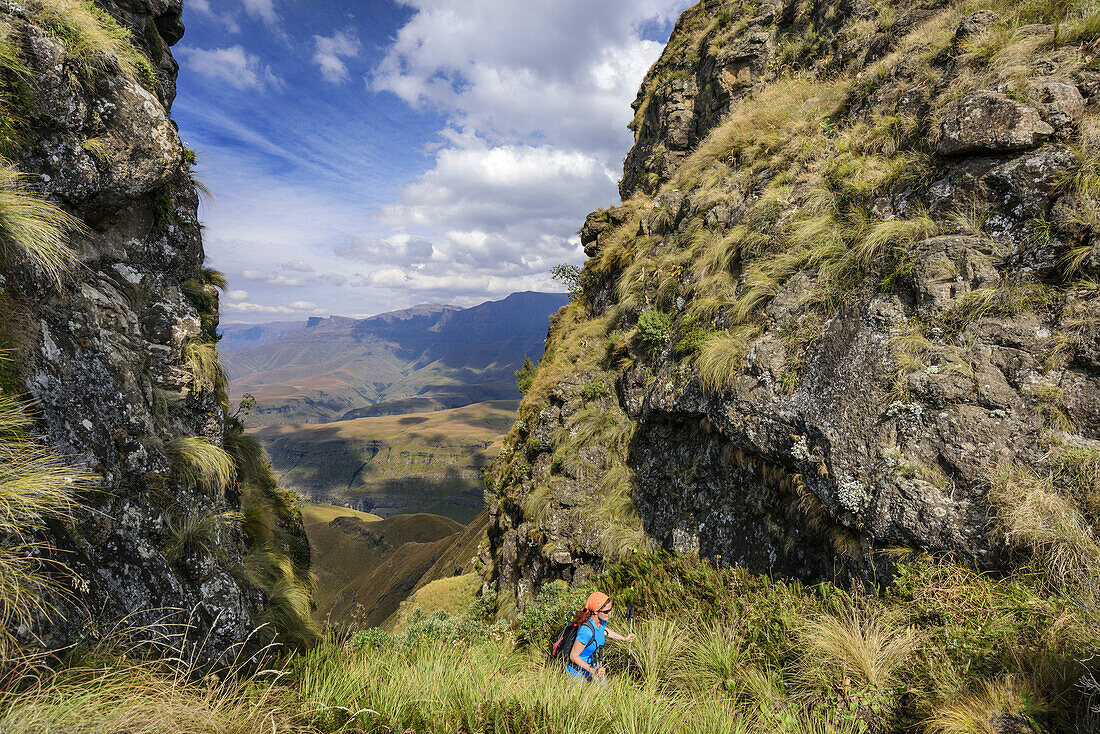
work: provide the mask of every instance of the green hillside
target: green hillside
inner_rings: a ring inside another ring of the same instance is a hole
[[[389,588],[407,586],[411,590],[426,569],[416,572],[416,562],[409,571],[401,560],[387,565],[393,578],[370,584],[359,583],[401,551],[400,560],[411,554],[402,550],[406,545],[427,546],[445,538],[454,539],[463,529],[461,525],[444,517],[426,514],[400,515],[384,519],[344,507],[305,504],[301,510],[314,561],[313,569],[316,577],[314,591],[315,615],[319,622],[329,620],[341,624],[349,620],[356,604],[373,607],[379,596],[385,596]],[[338,595],[347,600],[334,615],[333,602]],[[394,611],[391,609],[372,623],[379,623]],[[355,589],[351,592],[343,593],[349,585]],[[393,602],[394,609],[404,596]]]
[[[441,515],[461,523],[469,523],[483,507],[481,471],[499,451],[500,440],[513,422],[517,403],[513,401],[493,401],[450,410],[395,416],[370,417],[324,424],[274,425],[253,431],[265,446],[283,485],[319,504],[335,500],[384,517],[421,512]]]

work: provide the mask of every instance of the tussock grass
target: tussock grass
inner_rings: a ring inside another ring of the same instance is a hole
[[[1090,585],[1100,578],[1100,547],[1092,527],[1070,499],[1056,489],[1051,474],[1041,475],[1029,468],[1010,464],[1002,464],[991,470],[989,477],[989,497],[998,521],[1007,541],[1033,553],[1045,572],[1058,585]]]
[[[229,285],[228,277],[222,272],[210,267],[204,267],[201,272],[201,281],[204,285],[208,285],[223,290],[227,289]]]
[[[36,533],[47,521],[68,522],[73,521],[75,509],[74,493],[92,481],[92,475],[64,464],[58,456],[46,448],[28,431],[31,423],[22,405],[12,398],[0,392],[0,631],[0,663],[19,652],[13,635],[17,628],[31,629],[36,620],[49,620],[53,611],[52,598],[66,596],[65,588],[60,582],[70,573],[62,561],[55,559],[50,547],[36,538]]]
[[[244,433],[245,428],[243,422],[237,418],[229,418],[226,422],[226,431],[223,444],[225,450],[229,455],[236,469],[238,478],[242,484],[261,483],[273,479],[265,451],[259,440]]]
[[[1005,276],[998,287],[987,287],[975,289],[966,294],[960,302],[943,315],[942,320],[945,326],[954,331],[960,331],[968,325],[989,317],[1002,316],[1015,316],[1026,311],[1048,305],[1052,299],[1049,287],[1024,277],[1011,277]]]
[[[56,205],[29,192],[24,182],[24,177],[14,167],[0,163],[0,256],[10,265],[21,260],[28,261],[57,285],[79,264],[77,258],[69,243],[69,234],[83,232],[83,225]]]
[[[684,656],[685,678],[699,690],[706,691],[728,690],[727,681],[734,681],[740,677],[749,664],[751,656],[738,629],[731,625],[713,621],[703,625],[691,636]]]
[[[897,683],[899,671],[918,647],[919,642],[916,636],[893,616],[881,612],[871,613],[864,612],[855,607],[850,607],[837,614],[824,614],[811,619],[800,632],[805,648],[799,662],[800,677],[805,681],[826,690],[843,685],[845,680],[851,680],[855,685],[872,686],[877,689],[887,689]]]
[[[225,541],[223,533],[226,529],[240,524],[244,520],[240,512],[213,512],[190,509],[166,518],[166,528],[169,539],[165,549],[165,557],[174,562],[182,561],[192,556],[213,556]]]
[[[742,325],[732,330],[711,335],[703,343],[696,360],[696,367],[701,384],[708,389],[717,391],[728,387],[742,368],[751,341],[759,332],[759,327],[752,325]]]
[[[211,342],[193,339],[187,343],[184,349],[184,360],[197,390],[205,392],[223,389],[228,382],[228,377],[220,362],[216,344]]]
[[[197,436],[176,438],[169,444],[168,449],[174,460],[173,467],[182,481],[213,493],[223,493],[236,475],[236,467],[232,458],[226,450],[214,444],[208,439]]]
[[[1001,731],[1002,719],[1016,717],[1026,725],[1033,716],[1042,710],[1043,702],[1027,680],[1016,676],[1009,675],[997,680],[982,682],[977,689],[952,698],[936,709],[926,724],[926,730],[931,734],[996,734]]]
[[[91,734],[110,732],[240,732],[273,731],[279,733],[302,731],[297,715],[282,708],[275,695],[276,672],[248,664],[274,660],[272,647],[261,648],[251,639],[230,647],[217,663],[201,664],[206,645],[202,630],[195,628],[182,610],[160,610],[160,618],[146,627],[133,627],[129,618],[102,630],[102,634],[69,651],[64,663],[46,667],[37,659],[25,659],[6,671],[6,684],[0,691],[0,726],[6,732],[62,731]]]
[[[131,33],[119,24],[106,12],[90,0],[29,0],[29,5],[40,23],[60,38],[71,56],[89,76],[114,72],[150,86],[155,86],[156,77],[149,60],[133,45]]]
[[[688,644],[688,631],[676,621],[667,619],[653,619],[636,626],[637,639],[631,646],[631,659],[638,672],[641,684],[645,689],[653,691],[662,690],[668,691],[675,690],[677,684],[675,680],[680,660]]]
[[[103,732],[127,732],[131,734],[150,734],[169,731],[181,734],[198,734],[208,732],[287,732],[304,730],[291,723],[292,717],[280,709],[270,686],[226,685],[210,686],[173,675],[165,676],[154,663],[121,663],[107,666],[63,671],[47,675],[28,689],[0,697],[0,727],[11,734],[36,734],[47,731],[63,731],[75,734],[99,734]]]
[[[536,486],[523,501],[522,505],[524,516],[538,525],[542,525],[546,520],[551,507],[550,503],[553,497],[553,491],[549,483],[543,483]]]

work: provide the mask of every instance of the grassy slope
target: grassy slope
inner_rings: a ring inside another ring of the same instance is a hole
[[[478,574],[471,572],[464,574],[434,580],[414,591],[393,616],[382,626],[392,628],[394,632],[400,632],[408,628],[408,616],[415,610],[427,615],[441,611],[453,617],[464,613],[477,598],[481,590],[482,580]]]
[[[272,425],[253,432],[264,443],[283,484],[316,501],[334,498],[362,498],[380,516],[417,512],[440,514],[463,523],[471,522],[483,505],[480,471],[499,451],[501,438],[515,418],[515,401],[494,401],[451,410],[395,416],[381,416],[317,425]]]
[[[733,734],[939,734],[1097,731],[1097,720],[1072,684],[1082,668],[1073,659],[1096,633],[1076,622],[1064,601],[1045,599],[1034,578],[999,580],[925,558],[906,563],[902,582],[879,597],[851,596],[830,584],[806,587],[731,568],[717,569],[690,557],[640,556],[591,581],[612,595],[618,612],[632,602],[639,613],[629,660],[625,646],[610,641],[606,649],[610,680],[597,696],[545,662],[542,645],[592,587],[549,586],[511,628],[441,615],[410,624],[399,636],[368,633],[343,646],[329,640],[288,660],[264,661],[282,673],[274,684],[234,675],[203,677],[148,660],[126,662],[98,648],[55,676],[44,670],[23,689],[0,689],[0,729],[11,734],[51,731],[111,732],[126,731],[427,732],[541,732],[597,734],[671,734],[688,731]],[[430,589],[439,605],[459,600],[470,580],[462,576]],[[612,627],[625,624],[617,614]]]
[[[400,515],[384,519],[377,516],[329,505],[307,505],[302,506],[303,519],[311,547],[316,578],[314,598],[317,618],[322,621],[331,613],[334,598],[345,588],[369,576],[407,543],[418,544],[455,536],[463,527],[457,523],[444,517],[425,514]],[[352,594],[356,601],[372,601],[370,594]],[[399,585],[409,585],[409,580],[403,576],[393,581]],[[342,622],[343,618],[340,613],[332,615],[335,621]],[[419,578],[418,574],[410,582],[414,585]]]
[[[489,518],[487,511],[482,511],[453,541],[447,549],[423,574],[408,597],[382,626],[388,629],[400,629],[404,624],[405,619],[415,608],[427,614],[441,609],[450,613],[461,613],[480,592],[481,578],[475,573],[478,569],[478,555],[487,541]],[[458,588],[464,590],[460,595],[453,584],[452,579],[466,578],[466,585]],[[425,591],[429,587],[433,587],[433,591]]]
[[[405,600],[425,573],[454,542],[456,534],[451,534],[438,540],[427,542],[407,542],[383,558],[377,566],[359,575],[338,591],[326,607],[318,607],[318,614],[335,624],[342,624],[350,630],[380,626],[397,610],[401,602]]]

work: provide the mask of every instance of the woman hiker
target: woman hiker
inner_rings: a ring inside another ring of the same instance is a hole
[[[594,591],[588,598],[583,608],[576,613],[572,622],[578,627],[575,641],[569,654],[569,662],[566,669],[573,676],[587,680],[592,678],[605,679],[606,669],[602,666],[601,653],[606,638],[623,642],[632,642],[635,636],[633,633],[623,636],[610,629],[607,624],[614,607],[608,595]]]

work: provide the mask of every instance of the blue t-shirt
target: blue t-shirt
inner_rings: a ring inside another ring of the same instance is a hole
[[[598,624],[593,618],[578,628],[576,640],[585,646],[579,656],[584,662],[593,667],[597,667],[594,662],[599,660],[600,653],[605,642],[605,625]],[[570,662],[567,666],[567,672],[576,677],[591,677],[587,671]]]

